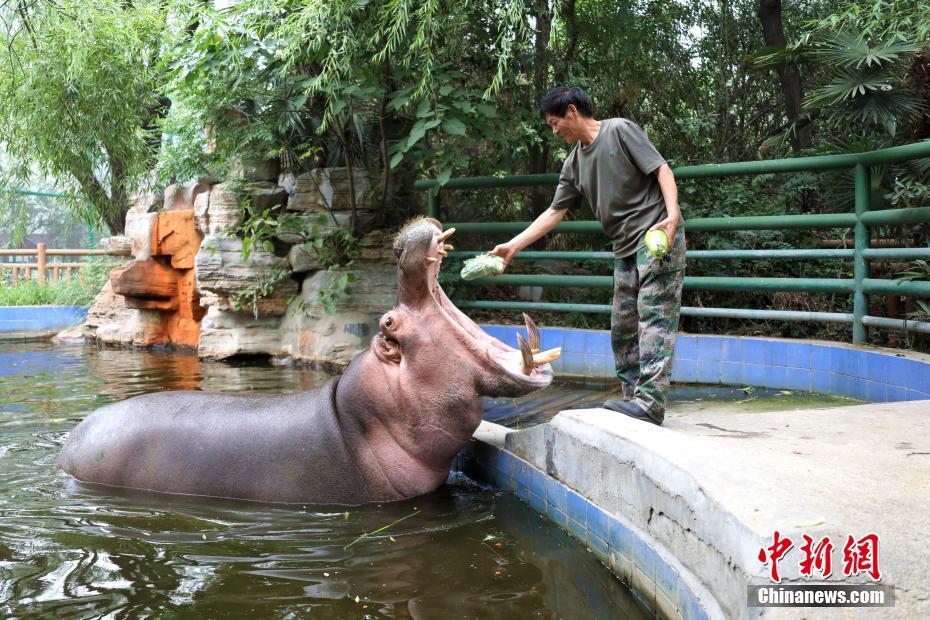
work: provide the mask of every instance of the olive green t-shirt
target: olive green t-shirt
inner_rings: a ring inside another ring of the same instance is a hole
[[[667,216],[663,197],[654,173],[665,161],[638,125],[624,118],[602,119],[598,134],[592,143],[585,147],[579,141],[565,160],[551,208],[562,209],[576,207],[585,197],[613,244],[615,256],[624,257],[633,254],[643,242],[643,238],[648,229]]]

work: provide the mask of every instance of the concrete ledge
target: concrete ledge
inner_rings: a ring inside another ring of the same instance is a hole
[[[24,340],[49,338],[69,327],[82,323],[86,319],[88,308],[79,306],[0,306],[0,340]]]
[[[898,350],[833,342],[768,338],[681,334],[677,337],[672,378],[674,382],[751,386],[831,394],[875,402],[892,402],[930,399],[930,355]],[[610,335],[608,331],[540,328],[542,348],[562,347],[562,357],[551,365],[557,376],[583,381],[601,382],[615,377]],[[488,333],[512,346],[517,346],[516,334],[525,330],[522,326],[482,325]]]
[[[906,402],[818,410],[758,413],[704,412],[670,417],[663,428],[647,425],[601,409],[562,412],[546,424],[516,432],[485,424],[458,463],[463,472],[515,493],[588,547],[664,618],[794,618],[800,610],[747,608],[746,585],[770,584],[769,567],[758,560],[759,550],[770,545],[776,529],[795,544],[778,566],[785,584],[824,582],[820,576],[809,580],[798,573],[804,533],[817,541],[828,535],[833,543],[834,575],[827,580],[839,583],[871,583],[867,576],[844,577],[842,548],[848,536],[880,535],[881,584],[895,587],[896,607],[868,610],[868,618],[930,618],[930,553],[926,544],[926,497],[930,496],[930,402]],[[803,610],[807,618],[848,618],[850,609]]]

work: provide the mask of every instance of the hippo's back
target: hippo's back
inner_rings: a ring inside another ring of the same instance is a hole
[[[276,502],[357,504],[368,500],[353,454],[349,454],[332,405],[336,379],[318,390],[284,395],[233,395],[198,392],[168,392],[143,395],[104,407],[91,414],[70,433],[59,458],[59,466],[78,480],[89,483],[156,491]]]

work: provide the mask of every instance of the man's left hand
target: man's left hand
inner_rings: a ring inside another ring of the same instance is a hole
[[[667,217],[650,228],[650,230],[660,229],[664,231],[668,238],[670,247],[674,244],[675,236],[679,222],[679,218]]]

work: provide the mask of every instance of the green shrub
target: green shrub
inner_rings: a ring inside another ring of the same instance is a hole
[[[9,271],[5,270],[0,291],[0,306],[60,305],[79,306],[89,306],[104,285],[111,270],[119,263],[109,258],[95,258],[88,261],[83,269],[69,279],[41,284],[33,280],[29,281],[21,280],[13,285]]]

